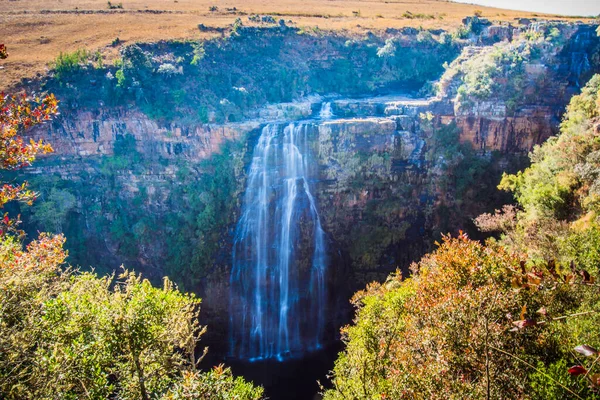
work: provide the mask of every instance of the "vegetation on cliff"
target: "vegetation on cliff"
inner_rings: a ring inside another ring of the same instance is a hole
[[[501,186],[515,192],[518,206],[478,218],[477,224],[486,230],[500,229],[504,232],[499,240],[491,239],[484,245],[469,239],[464,234],[456,238],[445,237],[437,250],[412,266],[413,274],[405,279],[397,273],[382,284],[373,284],[352,299],[359,310],[354,324],[342,330],[347,349],[340,354],[333,372],[334,389],[325,392],[326,399],[359,398],[534,398],[597,398],[600,376],[597,365],[600,345],[596,331],[599,321],[599,299],[596,281],[598,274],[598,225],[596,164],[600,131],[600,76],[596,76],[570,104],[558,137],[537,148],[531,155],[532,166],[519,174],[504,177]]]
[[[409,30],[409,34],[398,34],[388,40],[372,35],[360,40],[337,35],[304,32],[296,28],[251,28],[238,24],[229,36],[204,42],[161,42],[154,44],[134,44],[122,48],[121,57],[114,66],[103,66],[95,54],[80,52],[61,55],[55,64],[54,79],[47,81],[46,88],[54,92],[64,100],[66,107],[97,106],[99,101],[109,105],[123,105],[135,102],[151,117],[161,120],[189,120],[203,122],[238,122],[250,111],[268,102],[274,103],[291,101],[308,94],[327,94],[360,95],[401,89],[418,90],[427,82],[436,79],[443,71],[442,64],[453,61],[464,43],[446,34],[434,36],[427,31],[417,35],[417,29]]]
[[[585,36],[574,43],[569,39],[578,28],[571,25],[552,23],[536,25],[518,34],[514,39],[497,43],[492,46],[478,49],[474,48],[474,55],[466,60],[458,59],[448,66],[439,89],[448,91],[448,84],[454,80],[458,82],[455,106],[459,112],[471,111],[477,103],[493,102],[497,107],[505,108],[505,115],[514,115],[524,104],[541,103],[556,101],[556,97],[564,95],[553,80],[555,72],[567,67],[560,54],[567,52],[574,53],[568,62],[574,70],[573,77],[585,81],[590,78],[591,65],[598,65],[600,61],[598,43],[585,43]]]
[[[42,234],[24,247],[19,217],[11,218],[5,213],[0,226],[0,397],[4,399],[105,398],[142,399],[260,399],[263,390],[232,376],[230,370],[220,366],[209,372],[198,371],[198,364],[204,354],[198,353],[197,345],[205,329],[198,323],[199,301],[193,295],[183,294],[166,277],[162,288],[156,288],[134,273],[125,271],[119,276],[98,277],[95,273],[82,273],[65,265],[67,253],[63,248],[64,235]],[[23,129],[48,121],[57,113],[57,101],[53,96],[31,99],[24,95],[11,97],[2,95],[0,99],[0,161],[2,172],[31,165],[37,154],[52,151],[51,147],[41,142],[26,143],[20,135]],[[0,194],[0,209],[13,200],[31,204],[38,194],[27,189],[27,183],[17,185],[6,182],[4,177]],[[0,57],[6,57],[5,47],[0,45]]]
[[[600,75],[595,75],[579,96],[575,96],[568,107],[566,117],[561,126],[561,134],[548,140],[544,145],[536,147],[531,155],[532,166],[514,175],[504,175],[499,188],[513,192],[520,208],[516,213],[498,213],[480,217],[478,221],[481,227],[486,230],[499,229],[504,231],[500,242],[524,255],[534,264],[543,263],[549,259],[554,259],[565,268],[572,262],[592,271],[600,264],[600,227],[598,218],[600,211],[598,180],[600,119]]]
[[[150,264],[143,265],[145,276],[158,284],[163,276],[169,276],[184,290],[195,290],[197,284],[219,264],[219,250],[225,246],[229,227],[234,224],[239,200],[238,196],[243,187],[243,170],[246,147],[241,141],[224,143],[219,153],[197,163],[182,158],[175,162],[163,159],[151,152],[137,151],[135,139],[131,134],[117,136],[112,155],[94,159],[91,164],[97,174],[78,167],[67,180],[58,173],[19,176],[29,179],[39,192],[39,200],[30,208],[19,207],[24,220],[29,222],[26,230],[31,234],[39,231],[63,233],[69,238],[65,248],[69,251],[69,262],[84,267],[94,266],[99,274],[111,273],[121,263],[140,266],[139,260],[153,260]],[[106,258],[107,245],[119,256],[118,260]],[[56,160],[41,160],[40,165],[52,165]],[[153,180],[152,176],[165,176],[167,179]],[[69,161],[61,162],[62,167],[68,168]],[[175,146],[174,152],[181,151]]]

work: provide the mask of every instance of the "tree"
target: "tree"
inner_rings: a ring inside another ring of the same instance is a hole
[[[58,113],[58,102],[52,94],[44,97],[29,97],[24,93],[17,95],[10,96],[0,93],[0,170],[14,170],[28,166],[33,162],[38,154],[52,152],[52,147],[40,141],[36,142],[32,140],[27,143],[20,134],[23,130],[48,121]],[[29,190],[26,182],[20,185],[15,185],[2,181],[0,191],[0,208],[10,201],[19,201],[31,204],[37,195]],[[0,223],[0,236],[9,232],[23,234],[17,228],[20,222],[18,219],[10,219],[6,212]],[[0,44],[0,59],[8,58],[8,53],[5,45]]]
[[[52,152],[51,146],[40,141],[36,142],[31,139],[28,144],[19,133],[23,130],[50,120],[52,116],[57,114],[57,109],[58,102],[52,94],[42,98],[38,97],[30,98],[24,93],[20,95],[9,96],[4,94],[0,95],[0,169],[13,170],[29,166],[38,154]],[[0,191],[0,207],[13,200],[24,201],[30,205],[36,195],[27,189],[27,184],[15,185],[4,183]]]
[[[36,203],[33,208],[34,212],[33,219],[39,223],[44,229],[56,233],[62,233],[62,227],[66,220],[68,214],[75,206],[77,201],[74,195],[67,191],[62,189],[52,188],[45,201]]]

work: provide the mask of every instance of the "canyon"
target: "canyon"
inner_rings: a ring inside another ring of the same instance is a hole
[[[350,296],[372,281],[381,281],[397,269],[408,275],[411,263],[433,248],[442,234],[466,231],[474,238],[485,238],[473,227],[472,218],[511,202],[510,196],[495,190],[503,172],[515,172],[527,165],[526,154],[556,133],[567,102],[593,73],[600,71],[600,43],[594,25],[539,22],[522,25],[494,25],[479,19],[465,21],[473,31],[465,38],[450,45],[445,32],[425,33],[407,29],[364,39],[313,36],[286,29],[241,29],[239,46],[250,46],[239,63],[261,63],[257,47],[274,59],[301,65],[308,53],[313,64],[293,79],[280,73],[269,81],[240,70],[216,108],[207,109],[189,102],[174,116],[148,113],[148,106],[168,97],[161,92],[153,95],[133,77],[125,102],[110,105],[110,96],[93,104],[78,93],[106,90],[116,72],[102,70],[83,75],[80,92],[70,92],[75,82],[47,87],[65,95],[62,117],[27,134],[33,139],[47,141],[56,150],[14,178],[29,180],[40,193],[40,206],[20,211],[33,230],[51,230],[66,233],[71,264],[109,274],[125,264],[156,282],[168,275],[185,290],[196,292],[202,299],[202,323],[210,326],[203,343],[210,347],[209,363],[224,359],[285,358],[335,344],[340,326],[351,320]],[[236,352],[229,349],[237,324],[229,319],[244,319],[244,306],[260,307],[264,303],[279,320],[275,328],[260,318],[252,327],[259,350],[243,345]],[[162,43],[140,47],[131,59],[143,57],[162,65],[175,59],[187,44]],[[472,72],[484,73],[490,64],[497,67],[488,96],[469,86]],[[246,271],[249,265],[271,264],[279,256],[278,267],[270,278]],[[405,52],[415,52],[435,66],[394,63]],[[260,100],[245,100],[252,85],[260,85],[266,94]],[[59,216],[44,213],[43,204],[51,204],[64,211]],[[259,238],[263,223],[282,233]],[[502,63],[517,53],[518,67],[503,68]],[[379,64],[368,65],[368,54],[376,54]],[[267,139],[281,147],[269,154]],[[204,45],[209,56],[221,45]],[[281,88],[292,81],[295,89],[288,93]],[[302,154],[290,155],[286,142]],[[303,314],[309,326],[296,325]],[[265,43],[280,42],[285,51]],[[270,254],[261,259],[252,249]],[[293,287],[290,293],[282,294],[282,287]],[[371,83],[363,88],[355,79]],[[403,80],[404,67],[412,72]],[[175,83],[168,96],[180,89]],[[258,175],[260,161],[266,169]],[[266,223],[265,215],[276,216]],[[351,60],[342,66],[339,59]]]

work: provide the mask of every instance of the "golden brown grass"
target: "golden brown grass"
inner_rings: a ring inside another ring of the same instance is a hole
[[[127,44],[137,41],[155,41],[163,39],[193,39],[208,38],[215,33],[201,33],[197,27],[200,23],[215,27],[226,27],[239,16],[245,25],[250,25],[247,16],[253,14],[271,15],[293,21],[296,26],[360,33],[366,30],[379,30],[391,27],[416,26],[451,29],[459,25],[462,17],[473,14],[475,10],[482,10],[483,16],[494,20],[511,21],[520,16],[533,16],[529,13],[497,9],[437,0],[122,0],[123,10],[109,10],[105,0],[0,0],[0,43],[5,43],[9,47],[10,57],[0,62],[0,90],[16,84],[22,79],[29,79],[44,73],[59,53],[84,48],[91,50],[100,49],[110,60],[118,51],[109,44],[117,37]],[[421,14],[429,17],[410,19],[403,16],[407,11],[416,15]],[[209,11],[210,6],[218,6],[218,11]],[[118,4],[121,0],[114,0],[112,4]]]

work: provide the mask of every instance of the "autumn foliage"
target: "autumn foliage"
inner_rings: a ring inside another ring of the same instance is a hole
[[[500,188],[514,191],[517,204],[478,218],[476,222],[483,230],[501,232],[499,240],[491,239],[485,244],[470,240],[463,234],[456,238],[444,237],[437,250],[413,265],[411,277],[391,276],[382,284],[372,284],[353,298],[358,313],[354,323],[342,330],[346,347],[336,362],[332,377],[334,388],[325,393],[325,399],[461,399],[468,398],[521,399],[600,398],[600,337],[597,333],[600,322],[600,293],[597,284],[600,266],[600,76],[596,76],[570,104],[559,136],[533,150],[531,167],[518,174],[504,177]]]
[[[10,96],[0,92],[0,169],[13,170],[29,166],[39,154],[47,153],[52,151],[51,146],[40,141],[26,140],[20,135],[24,130],[39,124],[50,121],[52,117],[58,114],[58,101],[53,95],[29,97],[26,93]],[[2,182],[0,188],[0,208],[10,201],[21,201],[30,205],[37,195],[28,189],[27,183],[17,184]],[[17,228],[19,223],[18,219],[9,219],[6,213],[0,222],[0,235],[10,232],[23,234]],[[0,58],[6,58],[8,54],[5,46],[0,44]]]
[[[20,95],[11,96],[0,94],[0,168],[5,169],[16,169],[30,166],[38,154],[52,152],[51,146],[40,141],[36,142],[32,140],[28,142],[18,133],[35,125],[49,121],[58,111],[58,100],[52,95],[30,98],[24,93]],[[30,203],[35,198],[35,194],[27,190],[27,185],[12,185],[5,182],[0,190],[0,207],[12,200],[18,200]]]

